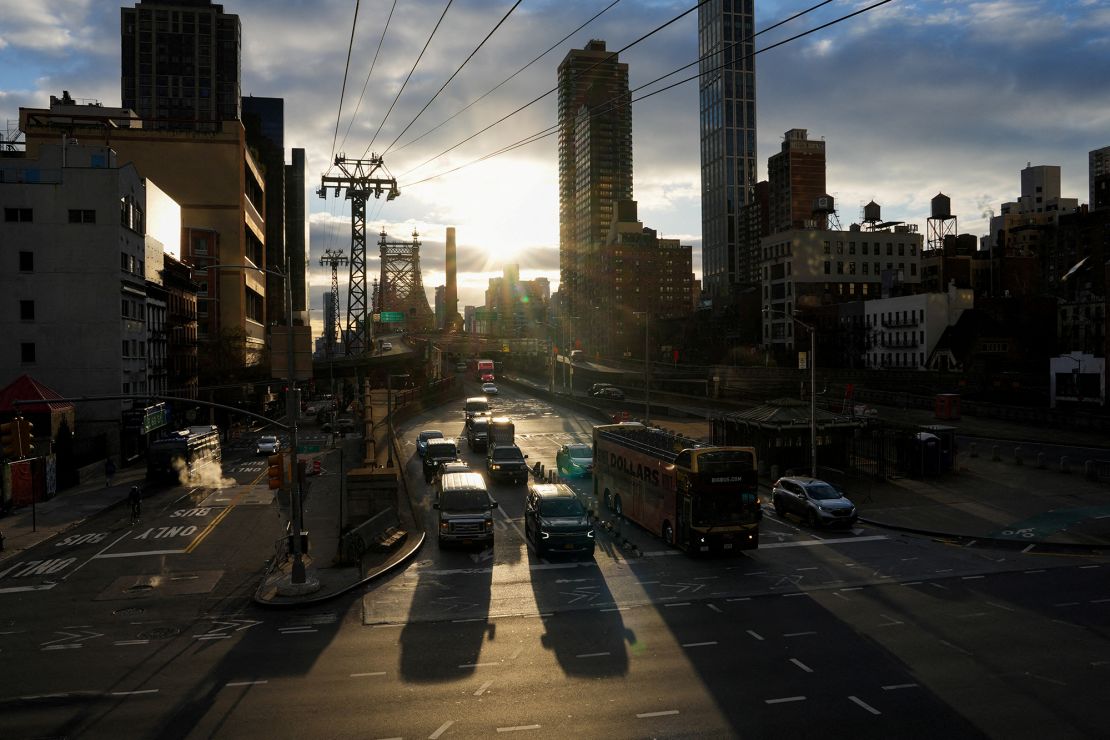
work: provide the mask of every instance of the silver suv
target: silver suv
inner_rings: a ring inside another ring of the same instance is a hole
[[[456,472],[443,475],[440,481],[437,499],[433,506],[438,512],[438,539],[441,546],[448,544],[492,544],[494,539],[492,510],[499,505],[490,496],[482,476],[476,473]]]
[[[776,513],[783,518],[787,513],[797,515],[809,526],[837,526],[850,527],[854,525],[857,519],[856,507],[838,488],[822,480],[810,477],[795,476],[781,478],[773,485],[772,500]]]

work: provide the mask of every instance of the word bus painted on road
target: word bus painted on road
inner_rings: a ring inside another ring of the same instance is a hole
[[[758,545],[759,525],[762,515],[757,493],[758,478],[755,449],[750,447],[720,447],[703,445],[697,441],[637,423],[596,426],[593,431],[594,447],[594,495],[612,511],[686,551],[699,552],[755,549]]]
[[[222,455],[218,428],[214,426],[193,426],[172,433],[151,443],[147,453],[147,479],[174,479],[184,482],[194,479],[206,468],[213,465],[220,466]]]

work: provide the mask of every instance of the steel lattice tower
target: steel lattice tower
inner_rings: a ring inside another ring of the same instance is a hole
[[[328,358],[334,357],[340,321],[338,282],[338,266],[347,264],[348,260],[341,250],[326,249],[324,255],[320,260],[320,266],[331,266],[331,289],[333,297],[332,308],[331,325],[331,330],[328,335],[326,344]]]
[[[322,185],[318,192],[321,198],[325,198],[328,186],[335,187],[335,197],[339,195],[341,188],[346,188],[346,198],[351,201],[352,224],[352,238],[350,256],[347,326],[344,338],[346,355],[353,355],[368,351],[372,348],[367,309],[366,272],[366,202],[370,195],[379,198],[385,191],[388,201],[398,197],[399,193],[395,178],[374,177],[375,173],[385,167],[381,156],[372,154],[370,159],[348,159],[342,154],[338,154],[334,163],[342,175],[336,176],[322,175]]]
[[[379,241],[381,265],[380,302],[379,311],[401,311],[405,317],[405,326],[410,330],[427,330],[434,326],[434,315],[430,307],[423,287],[419,261],[420,244],[417,231],[413,231],[411,242],[389,241],[383,228]]]

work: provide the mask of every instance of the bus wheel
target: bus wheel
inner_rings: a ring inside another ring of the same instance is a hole
[[[662,537],[665,543],[669,545],[674,545],[674,532],[670,522],[665,522],[663,526]]]

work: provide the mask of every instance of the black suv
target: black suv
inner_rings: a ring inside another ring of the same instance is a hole
[[[441,463],[451,462],[459,460],[457,446],[455,440],[442,438],[429,439],[423,458],[423,471],[426,482],[431,482],[434,478]]]
[[[470,448],[475,451],[483,451],[487,448],[489,422],[491,417],[482,415],[472,417],[467,423],[466,429],[467,439]]]
[[[537,556],[542,556],[550,552],[581,553],[593,556],[595,551],[594,530],[585,509],[571,488],[565,484],[535,484],[530,487],[526,501],[525,518],[525,536],[532,541]]]
[[[510,480],[516,483],[522,483],[528,481],[529,469],[525,460],[527,456],[515,445],[492,445],[488,448],[486,461],[487,473],[492,480]]]

